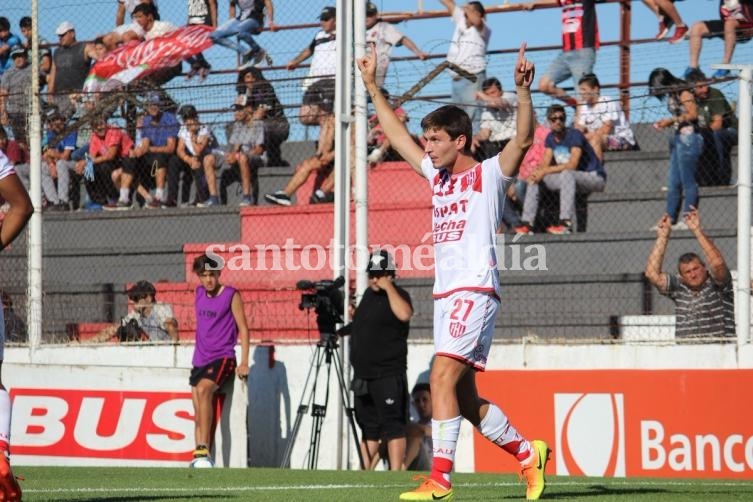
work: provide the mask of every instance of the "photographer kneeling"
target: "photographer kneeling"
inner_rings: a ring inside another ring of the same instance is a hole
[[[91,341],[98,342],[105,342],[114,339],[120,342],[149,341],[167,341],[178,342],[178,335],[177,322],[174,317],[172,307],[168,304],[156,302],[156,289],[150,282],[143,280],[133,285],[126,293],[133,304],[133,310],[122,319],[120,323],[109,326],[100,331]]]
[[[395,284],[395,267],[393,259],[387,251],[380,250],[372,254],[367,269],[369,280],[369,286],[355,310],[352,323],[343,329],[339,334],[351,334],[350,357],[354,373],[352,387],[356,420],[362,431],[361,450],[366,469],[374,468],[379,456],[380,441],[385,443],[390,470],[405,470],[406,430],[408,420],[407,341],[413,310],[409,293]]]

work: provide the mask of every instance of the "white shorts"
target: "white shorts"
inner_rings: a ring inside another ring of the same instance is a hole
[[[7,157],[5,157],[0,151],[0,180],[1,180],[11,175],[15,175],[16,173],[14,165],[10,161]]]
[[[469,291],[460,291],[447,297],[435,300],[434,311],[434,337],[435,353],[461,361],[482,372],[485,368],[493,337],[495,317],[500,306],[500,300],[493,295]]]

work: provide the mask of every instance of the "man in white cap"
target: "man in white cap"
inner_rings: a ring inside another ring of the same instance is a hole
[[[48,101],[57,106],[59,111],[66,116],[71,116],[75,111],[75,107],[70,98],[71,94],[79,93],[82,89],[92,63],[96,58],[93,44],[76,41],[75,27],[70,21],[63,21],[57,28],[55,32],[59,40],[59,45],[53,54],[53,64],[49,76]]]

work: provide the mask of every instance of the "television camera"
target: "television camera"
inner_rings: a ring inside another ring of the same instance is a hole
[[[342,323],[344,297],[341,289],[345,282],[344,277],[341,276],[334,280],[325,280],[315,281],[301,280],[296,283],[296,288],[303,291],[299,305],[299,310],[314,310],[317,315],[317,326],[322,339],[334,335],[336,324]]]

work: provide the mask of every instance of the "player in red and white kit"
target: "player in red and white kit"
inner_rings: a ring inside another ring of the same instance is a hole
[[[525,153],[533,141],[534,125],[530,88],[534,74],[534,64],[525,58],[525,43],[520,49],[514,75],[519,103],[516,135],[497,156],[478,163],[471,154],[472,131],[470,117],[461,109],[452,105],[440,107],[421,120],[426,144],[423,150],[413,142],[409,133],[381,93],[375,81],[376,55],[373,46],[358,63],[364,83],[386,134],[393,146],[416,172],[428,180],[433,190],[433,234],[435,246],[434,327],[435,359],[431,369],[433,462],[431,474],[417,489],[401,494],[400,500],[452,500],[454,493],[450,479],[462,417],[466,418],[487,438],[519,460],[528,485],[527,499],[537,500],[546,487],[544,474],[549,452],[545,441],[527,441],[513,426],[499,407],[478,396],[475,378],[476,372],[484,370],[492,341],[495,317],[500,304],[500,286],[495,249],[496,231],[500,224],[507,186],[513,182]]]
[[[4,248],[10,244],[24,228],[33,211],[33,207],[28,194],[16,173],[13,165],[5,155],[3,151],[4,145],[2,140],[7,139],[4,129],[0,134],[0,204],[8,203],[8,209],[0,224],[0,249]],[[9,451],[11,408],[11,399],[0,378],[0,500],[7,501],[21,501],[21,490],[10,467],[9,460]],[[0,307],[0,370],[2,364],[5,340],[3,312]]]

